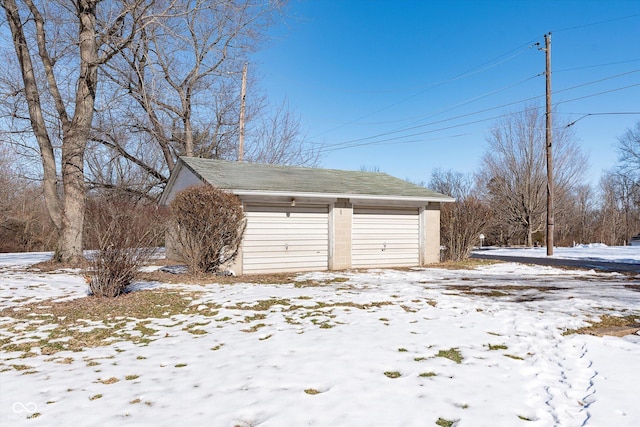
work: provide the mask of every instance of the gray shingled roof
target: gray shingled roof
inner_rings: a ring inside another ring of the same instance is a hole
[[[251,163],[234,162],[188,157],[181,157],[180,160],[197,175],[210,184],[223,189],[239,191],[252,191],[357,195],[370,196],[383,196],[440,199],[444,201],[453,201],[450,197],[416,185],[384,173],[349,171],[326,169],[283,166]]]

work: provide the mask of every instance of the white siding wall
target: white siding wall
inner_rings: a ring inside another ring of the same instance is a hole
[[[414,266],[420,264],[419,254],[420,240],[419,213],[418,209],[380,209],[355,207],[353,217],[352,264],[353,268],[395,266]]]
[[[329,231],[328,206],[270,206],[246,205],[245,210],[247,221],[247,227],[243,241],[242,249],[243,263],[243,273],[257,273],[314,270],[328,270]]]

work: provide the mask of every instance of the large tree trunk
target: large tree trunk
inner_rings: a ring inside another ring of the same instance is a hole
[[[59,193],[55,154],[43,112],[40,91],[45,89],[38,87],[27,39],[17,4],[15,0],[2,0],[1,4],[5,11],[14,41],[14,45],[24,84],[31,125],[38,144],[43,166],[45,200],[52,220],[58,231],[57,257],[59,261],[75,263],[82,259],[83,249],[82,240],[85,204],[84,156],[92,123],[96,93],[98,60],[96,34],[96,0],[81,0],[77,2],[75,11],[78,21],[79,71],[75,96],[75,103],[72,120],[68,115],[63,98],[58,88],[54,67],[55,61],[49,54],[45,30],[45,19],[35,4],[29,0],[24,0],[35,26],[35,37],[39,61],[46,76],[46,88],[54,101],[56,117],[62,128],[61,164],[62,182],[62,194]]]
[[[38,144],[43,167],[43,186],[46,206],[53,223],[57,230],[59,235],[62,228],[62,207],[58,195],[56,167],[56,162],[53,147],[50,141],[42,111],[38,86],[26,39],[24,33],[18,7],[15,0],[5,0],[1,3],[5,10],[8,22],[12,35],[15,49],[25,88],[25,95],[28,106],[31,125]]]
[[[62,170],[64,194],[64,213],[61,240],[59,244],[60,254],[65,261],[76,262],[83,258],[83,231],[86,193],[84,178],[84,155],[92,124],[96,93],[98,60],[96,37],[96,2],[92,0],[82,0],[78,2],[80,70],[76,91],[74,117],[69,126],[64,129],[64,136],[62,154]]]
[[[85,188],[83,163],[86,138],[71,131],[66,137],[62,156],[63,160],[64,211],[62,228],[58,247],[59,255],[64,262],[78,263],[83,257],[83,231],[85,207]]]

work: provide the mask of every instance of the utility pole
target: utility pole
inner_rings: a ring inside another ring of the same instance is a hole
[[[553,175],[552,148],[552,123],[551,80],[551,33],[544,35],[545,41],[545,46],[544,50],[546,55],[546,69],[545,73],[546,79],[546,150],[547,172],[547,225],[546,236],[547,256],[553,255],[554,237],[554,207],[553,192],[554,188]]]
[[[244,144],[244,131],[245,111],[246,89],[246,83],[248,63],[245,63],[243,69],[241,91],[241,103],[240,107],[239,130],[239,138],[238,157],[238,161],[241,162],[243,161]]]

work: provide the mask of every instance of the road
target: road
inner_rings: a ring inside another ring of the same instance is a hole
[[[606,271],[611,271],[623,273],[640,273],[640,264],[623,263],[584,259],[569,259],[530,257],[499,255],[492,255],[490,250],[484,251],[475,251],[471,254],[471,258],[484,259],[490,259],[513,262],[561,267],[567,267],[591,269]]]

